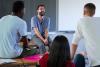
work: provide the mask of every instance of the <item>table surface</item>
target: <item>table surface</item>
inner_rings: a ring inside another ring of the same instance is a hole
[[[23,59],[13,59],[17,62],[8,63],[2,64],[0,64],[0,67],[19,67],[25,65],[33,65],[33,66],[37,64],[38,62],[39,61],[35,62],[31,62]]]

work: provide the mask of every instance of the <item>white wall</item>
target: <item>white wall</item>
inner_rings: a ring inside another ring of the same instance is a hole
[[[95,16],[98,17],[100,17],[100,6],[99,8],[100,4],[100,0],[58,0],[58,31],[74,31],[76,26],[79,19],[80,18],[83,16],[83,10],[84,4],[91,2],[95,4],[96,6],[96,12]]]

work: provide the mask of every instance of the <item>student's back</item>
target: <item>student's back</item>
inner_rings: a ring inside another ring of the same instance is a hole
[[[92,65],[96,65],[96,63],[100,64],[100,55],[98,51],[100,51],[100,30],[99,32],[100,26],[100,17],[86,17],[82,18],[79,22],[77,28],[78,26],[79,31],[82,35],[85,41],[86,45],[85,44],[88,56],[91,60],[92,61]]]
[[[19,46],[18,41],[19,43],[18,39],[18,32],[21,34],[19,36],[24,35],[26,34],[23,32],[27,32],[22,29],[25,28],[26,23],[25,22],[25,21],[16,16],[8,15],[3,17],[0,19],[0,57],[3,58],[11,58],[16,57],[20,55],[22,51],[22,48]]]

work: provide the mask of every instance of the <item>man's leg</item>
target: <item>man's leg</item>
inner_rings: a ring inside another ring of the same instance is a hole
[[[83,55],[81,54],[77,54],[74,60],[75,67],[85,67],[85,59]]]
[[[38,37],[34,36],[33,35],[32,39],[39,48],[39,52],[40,54],[44,54],[46,51],[45,45],[44,44]]]

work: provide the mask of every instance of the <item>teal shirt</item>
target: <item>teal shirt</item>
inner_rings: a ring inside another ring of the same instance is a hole
[[[2,17],[0,20],[0,58],[14,58],[18,56],[20,56],[21,52],[22,54],[23,49],[20,47],[19,42],[19,37],[22,36],[26,36],[27,34],[27,26],[25,21],[18,17],[16,16],[9,15]],[[20,35],[21,36],[18,36],[18,32]]]

